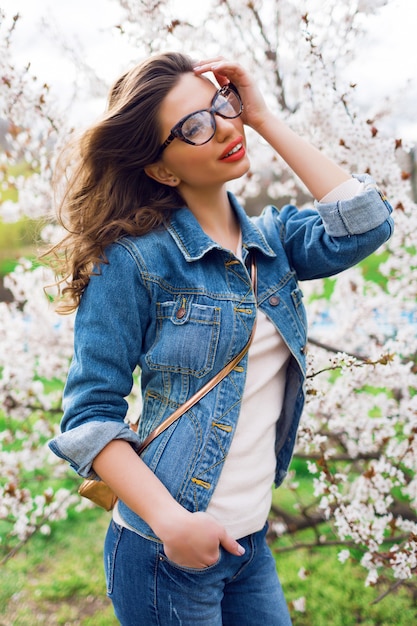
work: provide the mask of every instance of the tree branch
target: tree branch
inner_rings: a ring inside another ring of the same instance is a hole
[[[369,357],[365,357],[356,353],[347,352],[343,350],[333,347],[309,336],[307,340],[309,343],[325,350],[332,353],[337,354],[342,353],[347,355],[360,361],[367,362]]]

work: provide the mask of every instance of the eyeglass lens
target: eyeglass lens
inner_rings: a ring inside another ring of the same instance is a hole
[[[230,89],[226,89],[217,93],[213,101],[211,110],[202,111],[192,114],[184,120],[181,126],[181,131],[184,138],[192,143],[197,145],[205,143],[213,137],[216,126],[214,114],[217,114],[225,118],[234,118],[239,116],[242,108],[240,99],[234,91]]]

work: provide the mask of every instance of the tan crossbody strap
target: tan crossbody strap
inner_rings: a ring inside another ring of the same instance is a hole
[[[157,437],[184,414],[231,372],[246,354],[253,339],[255,333],[256,319],[252,329],[251,334],[244,348],[220,371],[209,381],[204,385],[192,396],[178,408],[156,428],[152,431],[140,445],[138,451],[139,454]],[[251,277],[253,290],[256,298],[257,290],[257,272],[255,260],[253,255],[251,255]]]

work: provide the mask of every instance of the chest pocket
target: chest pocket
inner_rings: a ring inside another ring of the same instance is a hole
[[[146,357],[147,363],[150,369],[180,373],[202,377],[211,371],[213,367],[220,330],[220,324],[221,310],[217,307],[198,304],[184,297],[180,297],[175,301],[157,303],[157,327],[155,340]]]

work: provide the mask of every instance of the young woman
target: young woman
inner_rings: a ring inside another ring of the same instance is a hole
[[[281,484],[290,462],[302,408],[305,371],[306,323],[298,281],[332,275],[362,260],[390,237],[392,230],[391,208],[368,174],[354,178],[286,127],[267,107],[251,75],[238,64],[219,58],[195,63],[180,53],[156,55],[122,76],[112,89],[106,115],[82,136],[78,161],[61,208],[68,233],[56,251],[64,252],[62,311],[77,309],[74,356],[65,390],[62,432],[49,446],[83,477],[101,477],[119,497],[104,545],[108,593],[122,625],[285,626],[291,621],[265,536],[272,486]],[[299,211],[293,206],[266,208],[260,217],[250,219],[225,185],[249,171],[244,125],[252,127],[289,165],[316,198],[315,208]],[[224,380],[138,455],[138,444],[160,423],[216,374],[244,347],[257,319],[256,332],[248,353]],[[132,385],[132,371],[140,365],[143,408],[137,435],[125,424],[126,400]],[[257,267],[256,294],[251,285],[250,267],[254,259]],[[217,86],[204,75],[213,71]]]

